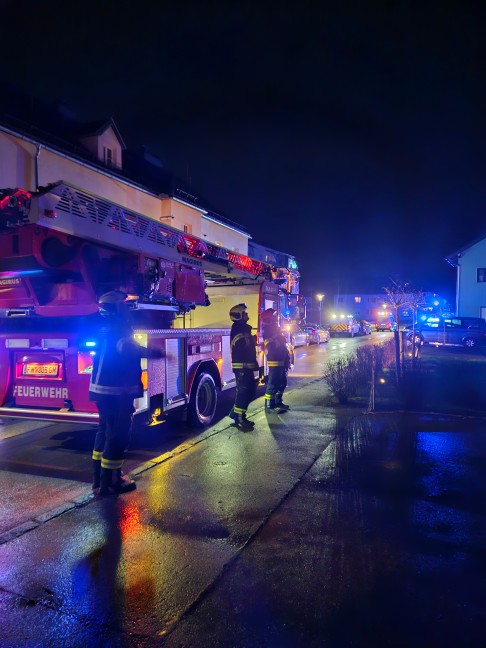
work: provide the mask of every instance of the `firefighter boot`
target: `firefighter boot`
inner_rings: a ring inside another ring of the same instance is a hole
[[[265,394],[265,411],[276,411],[276,403],[275,398],[268,396],[270,395]]]
[[[249,422],[244,415],[239,414],[235,414],[236,418],[235,423],[235,427],[239,430],[243,432],[248,432],[253,431],[255,425]]]
[[[93,477],[93,481],[92,486],[93,492],[97,491],[100,487],[101,481],[101,460],[92,460]]]
[[[283,394],[276,394],[276,409],[280,412],[278,413],[283,413],[289,410],[290,408],[287,404],[283,403],[282,398]]]
[[[121,494],[130,492],[137,489],[136,482],[123,474],[122,470],[116,471],[114,481],[112,487],[116,494]]]
[[[100,477],[100,484],[99,488],[93,489],[94,494],[97,499],[103,498],[114,494],[112,483],[113,477],[113,469],[101,468]]]
[[[247,419],[245,413],[241,414],[235,414],[233,407],[229,413],[229,417],[235,422],[232,424],[242,431],[250,431],[254,429],[255,424],[251,421]],[[248,429],[245,429],[239,426],[243,426]]]

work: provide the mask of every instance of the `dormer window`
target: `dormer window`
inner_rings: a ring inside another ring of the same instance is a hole
[[[112,119],[98,123],[88,124],[86,128],[86,132],[79,137],[82,144],[95,158],[108,167],[118,169],[122,169],[122,149],[125,147],[123,141]]]
[[[104,161],[107,166],[114,166],[115,164],[115,154],[114,150],[110,148],[105,146],[104,149]]]

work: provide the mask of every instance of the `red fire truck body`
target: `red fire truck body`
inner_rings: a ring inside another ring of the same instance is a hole
[[[137,415],[155,424],[162,413],[185,405],[191,424],[208,425],[214,416],[218,392],[234,386],[234,375],[231,369],[229,309],[236,295],[240,301],[250,301],[250,321],[257,331],[259,313],[270,306],[279,309],[279,287],[272,279],[272,266],[208,243],[61,182],[33,195],[20,190],[0,192],[0,314],[0,416],[92,423],[97,423],[97,410],[87,397],[93,356],[97,350],[96,330],[99,324],[97,297],[108,290],[119,289],[137,297],[133,317],[136,340],[144,346],[163,348],[166,358],[143,361],[144,396],[136,402]],[[232,296],[221,310],[221,299],[211,305],[206,289],[212,282]],[[211,309],[219,311],[215,319],[210,316]],[[185,328],[192,316],[192,328]]]
[[[75,332],[68,331],[67,321],[47,334],[36,331],[30,326],[22,333],[2,332],[1,337],[6,343],[0,346],[0,399],[3,405],[0,409],[0,415],[6,416],[77,422],[97,422],[96,406],[87,398],[93,355],[96,351],[96,337],[90,334],[90,326]],[[161,348],[168,354],[167,358],[143,361],[144,396],[136,402],[137,413],[149,415],[154,420],[163,411],[168,411],[182,405],[188,405],[188,414],[193,424],[209,423],[214,413],[216,392],[234,385],[229,354],[229,330],[145,330],[139,329],[134,333],[138,342],[149,347]],[[9,320],[8,323],[17,325],[18,321]],[[45,324],[52,325],[49,317]]]

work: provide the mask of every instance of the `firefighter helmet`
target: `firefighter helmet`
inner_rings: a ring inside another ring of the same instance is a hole
[[[260,319],[262,326],[268,326],[277,324],[276,312],[274,308],[269,308],[262,312]]]
[[[243,319],[243,313],[247,313],[247,306],[243,302],[232,307],[229,312],[230,317],[233,322],[239,321]]]
[[[102,316],[107,317],[114,317],[127,316],[129,307],[128,304],[128,295],[122,291],[114,290],[103,294],[98,300],[99,311]]]

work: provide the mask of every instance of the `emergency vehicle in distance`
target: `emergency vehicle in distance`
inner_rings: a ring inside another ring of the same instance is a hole
[[[338,315],[334,314],[329,322],[328,326],[330,337],[337,337],[341,336],[352,337],[361,333],[361,329],[357,320],[351,315]]]
[[[115,288],[137,297],[133,314],[136,339],[141,345],[162,347],[168,358],[143,360],[144,396],[136,401],[137,418],[156,424],[161,414],[180,407],[186,407],[189,423],[200,426],[211,424],[215,412],[218,392],[235,386],[231,366],[229,309],[236,303],[245,302],[248,306],[251,324],[259,335],[259,314],[273,307],[281,317],[288,316],[299,289],[299,274],[292,256],[284,269],[210,243],[118,205],[68,183],[61,181],[32,194],[21,189],[0,191],[0,386],[0,416],[96,424],[98,416],[95,406],[88,399],[88,388],[97,341],[94,333],[99,322],[97,298],[104,293]],[[260,373],[266,371],[262,350],[259,355]]]

